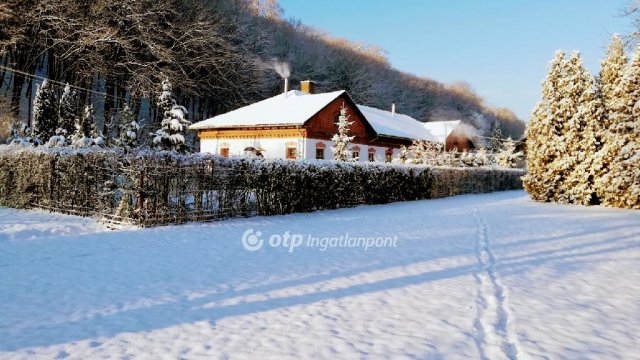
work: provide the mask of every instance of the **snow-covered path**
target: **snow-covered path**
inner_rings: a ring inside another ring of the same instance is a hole
[[[522,359],[527,358],[640,359],[640,212],[532,203],[523,192],[518,191],[281,216],[233,220],[215,223],[109,232],[91,220],[47,213],[0,209],[0,358],[145,358],[152,359],[243,358],[278,359],[321,358]],[[396,247],[340,248],[296,247],[291,253],[287,247],[269,247],[268,238],[273,234],[286,233],[317,237],[398,237]],[[265,242],[259,251],[247,251],[240,238],[249,230]]]

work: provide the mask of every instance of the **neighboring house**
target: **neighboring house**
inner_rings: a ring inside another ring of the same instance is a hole
[[[472,129],[470,126],[463,123],[459,120],[453,121],[441,121],[424,123],[424,127],[435,137],[438,143],[444,144],[444,148],[448,151],[456,149],[458,151],[467,151],[474,150],[476,147],[473,140]]]
[[[355,137],[351,146],[353,157],[363,161],[390,161],[399,155],[401,146],[410,146],[413,139],[439,141],[424,124],[406,115],[355,104],[345,90],[318,94],[313,93],[313,82],[303,81],[301,85],[302,91],[293,90],[209,119],[191,125],[190,129],[197,130],[200,141],[201,151],[225,156],[234,155],[254,155],[270,158],[311,159],[332,159],[332,137],[337,131],[336,123],[342,106],[346,106],[351,124],[349,134]]]

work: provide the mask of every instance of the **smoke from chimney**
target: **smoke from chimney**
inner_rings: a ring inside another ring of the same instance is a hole
[[[393,117],[396,113],[396,106],[395,101],[393,104],[392,102],[391,113],[392,111],[392,115]]]
[[[284,91],[285,95],[288,92],[289,88],[289,79],[291,71],[288,63],[274,59],[273,62],[272,68],[278,73],[280,77],[284,79]]]
[[[273,67],[274,70],[284,79],[285,79],[290,77],[290,71],[291,73],[290,67],[288,63],[282,61],[274,60]]]

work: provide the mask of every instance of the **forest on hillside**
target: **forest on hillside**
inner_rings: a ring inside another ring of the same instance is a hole
[[[285,20],[276,0],[5,0],[0,5],[0,113],[25,121],[33,117],[32,100],[38,85],[46,77],[60,94],[68,82],[78,93],[77,114],[87,104],[93,104],[99,129],[106,129],[108,121],[128,105],[144,125],[157,126],[161,119],[156,104],[163,80],[170,79],[177,101],[186,107],[192,121],[203,119],[276,94],[283,90],[283,82],[274,68],[274,63],[285,63],[291,70],[291,83],[294,88],[300,80],[309,79],[316,81],[319,92],[346,89],[356,102],[388,110],[394,101],[399,111],[423,121],[460,119],[473,125],[488,136],[498,121],[505,136],[520,137],[525,126],[509,109],[489,107],[466,83],[447,84],[401,72],[391,66],[382,49],[337,38],[292,20]]]

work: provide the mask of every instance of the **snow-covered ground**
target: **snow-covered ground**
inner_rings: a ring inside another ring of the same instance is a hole
[[[532,203],[523,192],[518,191],[300,214],[158,228],[107,231],[92,220],[40,212],[0,209],[0,358],[118,358],[173,359],[223,358],[258,359],[345,358],[500,359],[505,358],[640,359],[640,212]],[[323,251],[318,247],[271,247],[267,239],[272,235],[286,233],[335,238],[348,232],[350,237],[397,237],[396,246],[358,248],[330,247]],[[249,246],[265,241],[259,251],[247,251],[240,240],[249,229],[255,237],[247,237]]]

